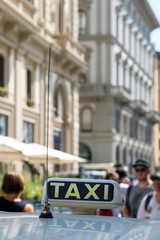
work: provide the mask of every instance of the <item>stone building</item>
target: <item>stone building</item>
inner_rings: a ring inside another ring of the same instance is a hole
[[[154,59],[154,85],[153,89],[154,101],[154,110],[160,112],[160,52],[157,52]],[[160,169],[160,123],[158,124],[156,124],[153,129],[154,129],[154,163],[155,168]]]
[[[0,96],[0,135],[9,136],[26,143],[34,142],[42,145],[46,145],[47,139],[47,127],[49,124],[49,133],[48,137],[49,147],[57,149],[78,156],[79,148],[79,97],[78,80],[79,72],[83,71],[86,65],[85,60],[85,51],[78,41],[78,0],[25,0],[21,1],[17,0],[1,0],[0,3]],[[56,169],[63,171],[77,170],[78,166],[76,162],[69,164],[63,164],[60,166],[55,165],[53,169],[49,168],[52,172]],[[47,100],[48,79],[49,57],[49,47],[51,47],[49,97],[49,114],[47,115]],[[49,120],[47,125],[47,116]]]
[[[132,164],[137,157],[143,157],[153,161],[153,134],[152,129],[153,125],[159,121],[159,113],[153,109],[153,87],[154,83],[153,74],[153,61],[155,53],[154,48],[150,41],[150,32],[159,26],[158,22],[146,0],[141,1],[137,0],[79,0],[79,21],[80,41],[86,49],[86,58],[89,70],[86,74],[82,73],[79,80],[81,85],[80,92],[80,156],[87,157],[90,162],[95,163],[121,163],[128,166],[131,173],[132,169]]]

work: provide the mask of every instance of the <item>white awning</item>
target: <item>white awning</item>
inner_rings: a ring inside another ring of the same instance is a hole
[[[8,163],[14,161],[20,160],[24,160],[28,161],[33,164],[36,163],[45,163],[46,161],[47,152],[48,152],[48,159],[49,163],[53,163],[60,164],[72,162],[80,162],[78,163],[86,162],[86,160],[82,158],[57,150],[49,148],[47,149],[47,147],[39,144],[31,143],[29,144],[21,142],[13,138],[6,136],[1,136],[0,134],[0,162],[3,162]]]
[[[80,165],[83,167],[87,170],[102,170],[111,171],[115,171],[114,163],[92,163],[90,164],[86,164]]]

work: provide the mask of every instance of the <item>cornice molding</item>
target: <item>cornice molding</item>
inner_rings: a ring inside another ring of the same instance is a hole
[[[151,8],[148,2],[146,1],[148,0],[131,0],[133,5],[135,6],[137,10],[140,14],[143,19],[144,19],[148,26],[149,26],[150,30],[152,30],[156,28],[160,27],[160,25]]]

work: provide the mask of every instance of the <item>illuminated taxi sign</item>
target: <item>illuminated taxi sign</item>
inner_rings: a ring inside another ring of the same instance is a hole
[[[114,187],[112,183],[103,183],[83,182],[71,181],[73,182],[64,181],[66,182],[54,181],[50,181],[48,184],[48,195],[49,199],[66,200],[72,200],[91,201],[112,201],[113,199],[113,191]]]
[[[63,178],[65,179],[55,178],[49,178],[45,183],[43,191],[42,200],[42,204],[47,200],[46,191],[48,185],[48,200],[52,206],[58,206],[75,207],[92,208],[114,208],[122,206],[124,202],[123,196],[119,186],[116,182],[109,180],[103,180],[83,179],[69,179]]]

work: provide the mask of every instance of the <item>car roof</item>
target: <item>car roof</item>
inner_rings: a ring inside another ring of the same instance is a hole
[[[135,240],[139,240],[143,239],[148,240],[158,240],[160,235],[160,220],[144,220],[127,218],[123,218],[100,216],[86,215],[58,214],[54,214],[53,218],[49,219],[43,218],[39,218],[39,214],[27,213],[16,213],[0,212],[0,240],[10,240],[8,239],[16,240],[52,240],[50,239],[59,240],[65,238],[65,240],[83,240],[81,239],[90,240],[94,239],[101,240],[111,240],[115,239],[122,240],[126,240],[130,239]]]
[[[144,220],[129,218],[108,217],[104,216],[67,214],[59,214],[51,213],[51,206],[63,207],[67,207],[71,208],[73,213],[81,211],[85,212],[94,208],[106,209],[110,209],[123,206],[124,199],[118,183],[110,180],[100,180],[76,179],[50,178],[45,181],[42,197],[43,208],[40,214],[32,213],[22,213],[0,212],[0,240],[53,240],[61,240],[65,237],[65,240],[118,240],[145,240],[158,240],[160,235],[160,220]]]

